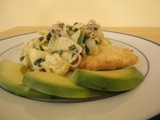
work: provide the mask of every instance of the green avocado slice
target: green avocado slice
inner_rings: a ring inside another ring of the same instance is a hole
[[[128,90],[133,89],[139,85],[144,79],[145,78],[143,74],[134,67],[129,67],[131,68],[126,68],[117,70],[109,71],[95,71],[80,69],[76,69],[73,73],[71,77],[72,81],[76,84],[84,87],[93,89],[103,91],[108,91],[113,92],[124,91]]]
[[[53,95],[65,98],[90,98],[102,95],[104,92],[97,91],[89,89],[79,86],[75,84],[69,79],[65,77],[61,76],[58,75],[53,73],[49,73],[37,71],[27,72],[28,73],[24,74],[23,83],[27,86],[38,91],[46,94]]]
[[[4,60],[0,62],[0,86],[1,86],[8,91],[10,91],[10,92],[20,96],[31,98],[40,98],[44,99],[49,98],[51,98],[54,97],[43,93],[41,93],[35,90],[31,89],[28,87],[24,85],[23,84],[22,82],[23,78],[23,74],[25,71],[24,66],[22,64],[14,62],[10,60]]]

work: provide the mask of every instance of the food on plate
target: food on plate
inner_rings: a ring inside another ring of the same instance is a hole
[[[26,67],[30,71],[43,71],[48,72],[55,73],[59,75],[65,75],[67,72],[76,68],[80,68],[94,70],[112,70],[127,67],[136,64],[138,60],[138,58],[131,49],[119,47],[111,44],[111,42],[105,38],[103,34],[102,29],[94,20],[89,20],[88,24],[78,23],[77,22],[73,25],[67,25],[62,22],[53,25],[51,29],[48,31],[43,30],[39,32],[41,36],[37,38],[27,41],[22,45],[21,50],[21,56],[20,58],[22,62]]]
[[[22,64],[18,63],[8,60],[5,60],[0,62],[0,85],[7,90],[17,95],[26,97],[31,98],[43,98],[41,99],[45,98],[45,99],[49,98],[49,99],[54,97],[52,96],[38,92],[38,91],[31,89],[28,87],[24,85],[23,85],[22,81],[23,79],[23,75],[25,72],[24,66]]]
[[[25,42],[22,45],[20,49],[20,58],[21,64],[8,60],[4,60],[0,62],[0,85],[9,91],[15,94],[31,98],[36,98],[48,100],[54,99],[81,98],[95,98],[107,95],[110,95],[110,93],[125,91],[136,88],[144,79],[144,76],[134,67],[132,65],[136,64],[138,60],[138,56],[131,49],[118,46],[112,44],[109,40],[105,38],[101,26],[94,21],[95,20],[91,20],[86,24],[76,22],[72,25],[68,25],[62,22],[59,22],[51,27],[50,30],[42,30],[38,31],[39,35],[37,38],[34,38]]]
[[[105,93],[102,92],[100,91],[97,91],[85,88],[77,85],[72,82],[72,81],[65,77],[57,75],[58,74],[53,73],[49,73],[38,71],[31,71],[24,74],[23,82],[24,84],[25,85],[31,88],[43,93],[60,97],[65,98],[87,98],[99,96]]]
[[[118,91],[126,91],[132,89],[133,89],[139,85],[144,79],[145,78],[140,71],[139,71],[134,67],[131,67],[127,68],[110,71],[94,71],[81,69],[77,69],[73,72],[72,76],[72,80],[75,84],[88,88],[103,91],[109,91],[113,92]]]

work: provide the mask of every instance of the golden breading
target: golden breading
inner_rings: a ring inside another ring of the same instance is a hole
[[[134,54],[132,50],[130,50],[127,48],[122,48],[117,46],[111,45],[113,44],[110,44],[106,45],[101,45],[99,46],[99,50],[98,54],[94,55],[90,55],[84,56],[79,66],[79,68],[87,69],[92,70],[111,70],[118,69],[126,67],[133,65],[138,62],[138,57]]]

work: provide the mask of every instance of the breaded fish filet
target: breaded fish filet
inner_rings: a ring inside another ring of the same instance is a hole
[[[99,48],[99,53],[96,55],[88,55],[83,57],[81,62],[79,66],[79,68],[87,69],[92,70],[112,70],[127,67],[132,65],[138,62],[138,57],[134,54],[132,50],[130,50],[127,48],[123,48],[109,44],[110,45],[100,45]]]

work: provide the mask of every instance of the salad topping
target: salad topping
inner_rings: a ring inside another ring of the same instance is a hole
[[[38,70],[48,72],[53,72],[58,74],[59,75],[65,75],[71,68],[73,69],[77,67],[80,63],[82,59],[83,56],[97,54],[98,52],[98,45],[100,44],[104,44],[106,43],[106,39],[105,39],[101,28],[94,20],[90,20],[87,24],[79,23],[77,22],[73,24],[75,25],[67,25],[62,22],[59,22],[51,27],[49,31],[45,30],[37,31],[40,35],[40,37],[25,42],[21,47],[21,55],[20,59],[24,65],[25,65],[28,70]]]

